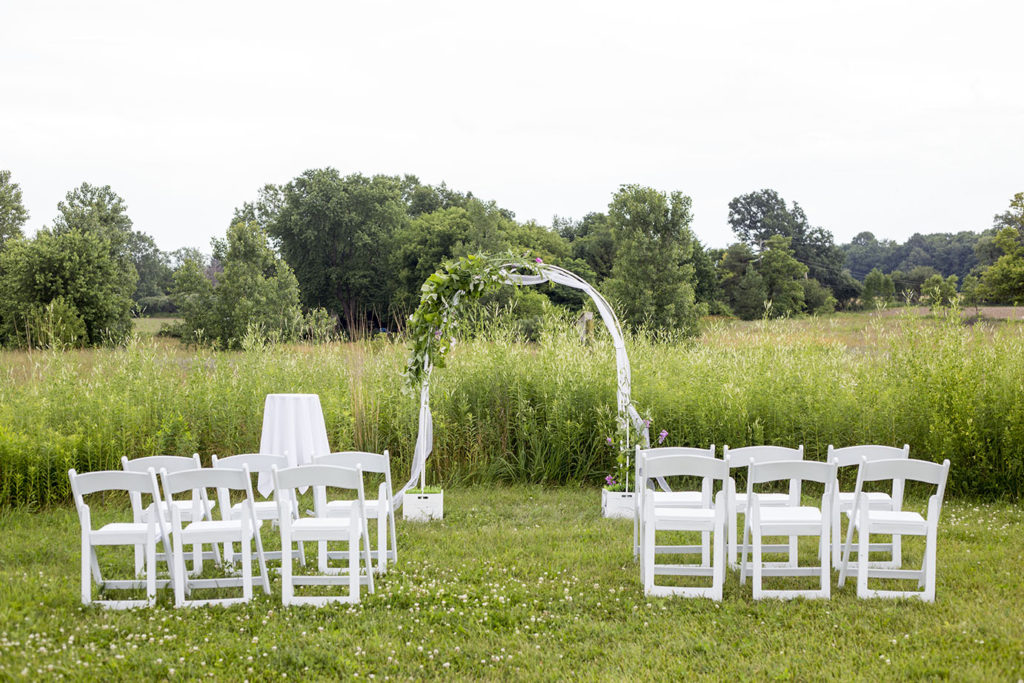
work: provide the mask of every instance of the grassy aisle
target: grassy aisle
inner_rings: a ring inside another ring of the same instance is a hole
[[[1024,510],[1017,505],[949,502],[940,525],[937,604],[857,600],[850,584],[827,602],[751,602],[749,589],[730,573],[721,605],[701,600],[645,599],[629,548],[631,523],[600,519],[597,490],[518,487],[458,489],[446,492],[447,520],[426,525],[399,524],[399,565],[379,583],[378,593],[355,607],[281,609],[277,580],[270,598],[259,593],[250,606],[175,611],[165,590],[156,608],[121,613],[81,607],[78,601],[78,522],[73,509],[0,512],[0,679],[64,675],[69,678],[146,679],[211,677],[222,680],[373,676],[378,680],[432,677],[624,680],[634,678],[677,679],[684,676],[811,679],[856,677],[869,680],[920,678],[1016,680],[1024,676]]]

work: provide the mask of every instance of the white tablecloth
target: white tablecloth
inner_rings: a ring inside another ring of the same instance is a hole
[[[283,455],[288,458],[289,466],[311,464],[314,456],[329,454],[330,449],[319,397],[315,394],[268,394],[265,403],[260,449],[261,454]],[[257,487],[261,495],[266,497],[274,490],[271,475],[262,473],[258,478]]]

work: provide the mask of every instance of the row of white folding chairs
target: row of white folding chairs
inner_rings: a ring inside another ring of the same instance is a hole
[[[649,478],[653,482],[649,488],[640,487],[642,453],[715,457],[715,445],[706,449],[671,447],[643,450],[638,447],[635,462],[635,481],[638,482],[634,524],[634,556],[639,553],[639,521],[643,508],[643,496],[652,493],[658,507],[706,507],[711,505],[711,478],[704,478],[700,491],[669,491],[663,477]],[[754,446],[731,449],[725,445],[723,449],[723,459],[729,463],[729,469],[747,468],[752,462],[803,461],[804,449],[802,445],[796,448],[773,446]],[[909,455],[909,444],[900,448],[878,445],[863,445],[838,448],[828,445],[827,461],[836,463],[839,468],[859,465],[861,459],[907,459]],[[734,482],[727,490],[727,512],[726,527],[728,534],[727,558],[730,566],[736,568],[740,547],[737,541],[739,532],[738,517],[747,510],[747,493],[737,493]],[[894,481],[891,493],[867,492],[873,510],[899,510],[902,504],[903,486],[902,481]],[[768,493],[761,496],[761,506],[791,505],[792,500],[799,500],[801,488],[800,481],[793,481],[789,493]],[[887,552],[891,554],[890,566],[899,567],[900,539],[897,535],[891,543],[871,545],[870,552]],[[840,514],[849,514],[853,507],[853,492],[838,491],[837,500]],[[833,564],[839,564],[841,539],[835,537],[832,544]],[[796,538],[791,538],[788,547],[772,546],[771,552],[789,551],[792,557],[796,549]],[[704,534],[700,548],[703,562],[707,563],[709,549],[708,534]],[[661,552],[695,552],[694,546],[677,546]]]
[[[713,446],[708,449],[662,448],[637,451],[637,531],[640,543],[641,571],[647,593],[658,595],[675,594],[721,598],[724,553],[720,553],[721,535],[729,530],[729,555],[736,551],[736,521],[740,512],[745,513],[741,582],[746,580],[746,552],[753,552],[754,597],[828,597],[830,566],[839,567],[839,520],[844,511],[850,520],[840,576],[840,586],[850,571],[857,572],[859,596],[918,596],[930,601],[934,599],[934,536],[948,471],[948,460],[943,465],[907,460],[909,447],[861,446],[830,450],[828,463],[802,461],[802,448],[752,447],[724,451],[724,460],[715,459]],[[873,550],[892,552],[890,561],[869,564],[871,576],[886,578],[917,578],[924,592],[868,591],[867,584],[868,571],[859,572],[859,564],[850,562],[854,529],[859,533],[858,558],[866,559]],[[903,482],[908,479],[934,484],[938,490],[929,505],[928,518],[902,510]],[[816,591],[763,591],[761,577],[765,575],[799,576],[821,571],[821,587]],[[899,537],[904,534],[927,536],[923,570],[902,570]],[[706,590],[654,585],[655,573],[712,576],[712,587]],[[700,531],[703,539],[699,546],[655,545],[654,532],[659,529]],[[798,567],[797,536],[819,535],[819,568]],[[654,565],[655,554],[701,552],[701,565]],[[668,476],[695,476],[702,479],[701,491],[669,491],[664,479]],[[817,481],[823,489],[820,509],[801,505],[801,482]],[[845,493],[838,489],[837,467],[858,464],[858,482],[853,492]],[[789,480],[789,493],[758,493],[753,490],[756,484]],[[737,495],[731,469],[748,467],[747,493]],[[863,491],[864,482],[892,480],[892,494]],[[761,562],[762,552],[789,552],[789,561],[772,565]],[[870,533],[892,535],[892,544],[868,544]],[[790,536],[787,546],[761,543],[765,536]],[[715,480],[722,482],[713,504],[711,497]],[[661,492],[654,489],[654,482],[661,484]],[[713,555],[709,540],[714,537]]]
[[[300,520],[296,497],[291,488],[275,486],[275,501],[254,501],[249,464],[274,471],[287,462],[285,456],[245,455],[214,460],[214,469],[203,469],[197,457],[156,456],[123,462],[124,472],[69,473],[82,528],[82,602],[91,602],[91,575],[101,586],[110,589],[147,587],[147,600],[101,601],[109,607],[128,607],[152,603],[157,585],[155,544],[161,541],[177,604],[229,603],[251,598],[251,542],[255,541],[264,591],[270,591],[259,530],[264,520],[277,520],[290,540],[281,547],[291,549],[291,540],[299,543],[298,559],[304,563],[302,543],[313,529],[330,535],[335,524],[318,520],[331,518],[343,520],[358,519],[365,547],[367,573],[358,579],[372,588],[373,582],[366,514],[378,516],[378,571],[384,571],[388,560],[397,558],[388,455],[351,452],[319,457],[315,466],[336,468],[355,463],[359,486],[339,486],[358,491],[357,501],[327,500],[325,488],[331,483],[315,479],[326,471],[300,468],[299,477],[315,477],[304,486],[314,486],[317,519]],[[91,493],[121,489],[129,493],[133,511],[133,523],[117,522],[92,530],[89,508],[82,497]],[[95,551],[97,545],[133,545],[136,550],[136,579],[131,581],[103,581]],[[243,578],[190,580],[190,575],[200,575],[204,558],[212,557],[219,562],[218,543],[225,545],[225,559],[231,561],[235,541],[241,545]],[[218,587],[241,584],[243,597],[208,601],[186,601],[185,596],[193,588]],[[377,501],[366,501],[362,493],[362,462],[366,462],[369,470],[384,474]],[[326,563],[341,553],[327,553],[327,540],[345,540],[326,537],[319,542],[319,567],[324,574],[340,574],[340,570],[329,570]],[[281,570],[289,577],[285,600],[292,598],[291,564],[296,555],[289,552]],[[189,573],[184,566],[184,545],[192,545],[193,567]],[[296,577],[294,583],[330,583],[338,581]],[[232,490],[244,493],[243,499],[232,505],[230,494]],[[222,520],[214,521],[212,512],[219,498]],[[163,499],[155,477],[159,467],[164,486]],[[177,501],[175,494],[190,492],[191,499]],[[350,592],[349,599],[358,601],[358,590]],[[150,503],[143,507],[142,495],[149,495]],[[351,565],[353,545],[346,554]],[[203,553],[204,544],[211,545],[211,552]],[[318,597],[307,602],[323,603]],[[144,572],[146,581],[137,580]]]
[[[377,499],[366,500],[365,512],[368,518],[377,520],[377,549],[371,553],[377,563],[375,569],[378,573],[386,573],[388,564],[397,562],[397,538],[395,532],[395,512],[391,479],[389,451],[385,450],[382,454],[354,451],[339,452],[315,457],[313,464],[324,464],[345,467],[361,467],[364,474],[380,475],[383,480],[379,483]],[[266,499],[271,490],[271,469],[275,466],[282,470],[288,466],[287,455],[242,454],[220,458],[213,454],[211,467],[237,469],[246,464],[251,473],[258,475],[257,487],[262,499],[254,502],[257,519],[280,523],[276,502]],[[156,470],[165,469],[171,472],[202,468],[198,453],[190,457],[162,455],[143,457],[132,460],[122,457],[122,466],[127,471],[144,472],[151,468]],[[190,500],[174,500],[169,503],[181,512],[183,521],[192,521],[194,512],[199,517],[210,520],[218,502],[201,489],[193,492]],[[322,487],[314,487],[314,515],[335,516],[346,514],[348,504],[344,500],[326,501]],[[142,507],[137,495],[131,498],[136,521],[144,522],[152,514],[153,505]],[[335,551],[327,551],[324,543],[318,546],[318,562],[322,571],[328,561],[340,557]],[[198,562],[209,558],[220,564],[219,550],[214,547],[195,558]],[[301,565],[305,564],[304,548],[300,545],[294,552]],[[136,573],[141,573],[142,555],[140,547],[136,552]],[[295,519],[300,515],[297,500],[293,500],[292,513]],[[280,560],[280,552],[267,553],[267,559]],[[232,514],[238,515],[242,502],[233,505]],[[231,551],[229,546],[225,551],[225,560],[232,561]]]

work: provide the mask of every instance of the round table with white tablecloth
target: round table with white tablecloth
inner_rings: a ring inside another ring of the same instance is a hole
[[[319,396],[315,394],[267,394],[265,402],[260,449],[260,454],[286,455],[290,466],[311,464],[315,456],[330,454],[330,449]],[[256,485],[262,496],[268,496],[273,490],[273,483],[270,476],[261,474]]]

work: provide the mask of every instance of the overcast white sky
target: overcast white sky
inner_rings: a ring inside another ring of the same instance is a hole
[[[828,228],[841,243],[863,230],[902,241],[912,233],[984,229],[1024,185],[1024,2],[844,2],[505,2],[96,2],[3,1],[0,5],[0,168],[10,168],[31,213],[30,230],[51,223],[64,193],[81,183],[108,184],[125,199],[136,228],[154,235],[161,248],[208,247],[211,236],[223,236],[235,206],[254,198],[260,185],[286,182],[307,168],[333,166],[345,173],[409,173],[490,199],[526,218],[549,224],[553,214],[574,217],[605,209],[612,192],[622,183],[641,183],[693,197],[696,234],[713,247],[734,241],[727,223],[727,201],[739,194],[769,186],[804,207],[812,223]]]

